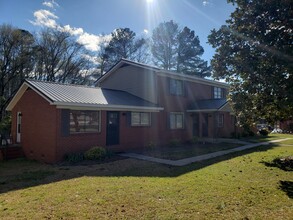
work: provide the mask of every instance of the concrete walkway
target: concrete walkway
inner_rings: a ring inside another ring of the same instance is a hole
[[[207,154],[188,158],[186,158],[178,160],[170,160],[157,158],[134,153],[123,153],[119,155],[121,156],[127,157],[154,162],[168,165],[177,166],[184,166],[192,163],[201,161],[217,157],[231,153],[241,151],[252,148],[262,145],[268,145],[272,143],[275,143],[288,140],[293,138],[287,138],[285,139],[281,139],[269,141],[268,142],[252,143],[239,147],[227,150],[220,151]]]

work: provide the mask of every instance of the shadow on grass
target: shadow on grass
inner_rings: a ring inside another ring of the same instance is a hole
[[[33,161],[22,160],[18,161],[9,161],[0,163],[0,194],[14,190],[22,189],[34,186],[42,185],[85,176],[100,177],[176,177],[190,172],[195,171],[220,162],[255,152],[259,152],[266,151],[275,147],[277,145],[271,144],[265,146],[261,146],[254,148],[221,156],[207,160],[180,167],[166,165],[139,160],[121,157],[117,157],[109,161],[105,161],[102,163],[93,163],[69,165],[53,165],[43,164]],[[6,174],[1,174],[4,170]]]
[[[289,198],[293,199],[293,182],[291,181],[280,181],[280,185],[279,188],[287,194]]]

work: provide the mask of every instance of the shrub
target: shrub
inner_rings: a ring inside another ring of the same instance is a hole
[[[80,162],[84,160],[84,154],[82,153],[71,153],[66,155],[65,156],[65,160],[69,162],[74,163]]]
[[[169,146],[172,147],[179,147],[181,144],[181,140],[177,139],[171,139],[169,142]]]
[[[84,158],[88,160],[102,160],[106,158],[109,154],[105,148],[101,147],[94,147],[90,149],[84,153]]]
[[[259,129],[259,134],[263,136],[267,136],[269,133],[270,132],[266,129],[261,129],[260,131]]]

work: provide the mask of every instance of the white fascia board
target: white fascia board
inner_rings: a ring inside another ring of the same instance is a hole
[[[43,98],[51,104],[52,104],[51,100],[50,100],[43,94],[36,89],[28,83],[26,82],[24,82],[18,90],[17,92],[9,103],[7,107],[6,106],[6,111],[12,111],[12,110],[17,103],[21,98],[27,89],[30,88]]]
[[[219,111],[223,111],[221,110],[224,109],[227,105],[229,108],[229,110],[225,112],[232,112],[231,106],[230,108],[228,101],[227,103],[225,103],[221,108],[220,106]]]
[[[222,88],[226,88],[229,89],[229,84],[220,82],[218,81],[214,81],[202,78],[191,76],[184,74],[174,73],[174,72],[162,70],[156,73],[160,76],[164,76],[176,79],[188,81],[192,82],[196,82],[202,84],[214,86],[218,86]]]
[[[201,109],[199,110],[188,110],[185,112],[192,112],[190,113],[195,112],[215,112],[219,110],[217,109]]]
[[[132,106],[116,105],[96,104],[87,104],[73,103],[69,103],[55,102],[51,104],[54,105],[56,105],[57,108],[62,109],[82,110],[107,110],[126,111],[131,111],[150,112],[158,112],[164,110],[164,108],[160,107],[148,107]]]

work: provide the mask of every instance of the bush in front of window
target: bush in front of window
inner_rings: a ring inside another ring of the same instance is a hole
[[[65,155],[65,160],[71,163],[75,163],[80,162],[84,160],[84,154],[82,153],[70,153]]]
[[[106,158],[109,154],[105,148],[101,147],[94,147],[90,149],[84,153],[84,158],[87,160],[102,160]]]

